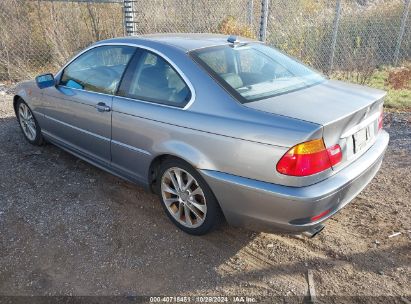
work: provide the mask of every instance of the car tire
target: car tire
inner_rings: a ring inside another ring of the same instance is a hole
[[[30,108],[24,100],[20,98],[16,104],[16,115],[21,129],[25,138],[29,143],[33,145],[40,146],[44,144],[44,139],[41,132],[41,129],[33,113]]]
[[[159,178],[156,184],[158,194],[159,194],[161,203],[167,215],[175,225],[188,234],[197,235],[203,235],[218,227],[222,221],[223,217],[220,207],[217,200],[209,187],[201,175],[191,166],[187,163],[179,159],[174,158],[170,158],[162,162],[159,169]]]

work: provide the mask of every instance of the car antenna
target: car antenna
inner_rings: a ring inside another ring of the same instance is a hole
[[[236,38],[238,37],[234,35],[230,35],[227,40],[227,42],[228,42],[234,45],[235,46],[239,44],[241,42]]]

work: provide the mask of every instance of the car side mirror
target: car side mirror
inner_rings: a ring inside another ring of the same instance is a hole
[[[37,86],[41,89],[47,88],[50,87],[55,86],[55,80],[53,74],[49,73],[45,73],[47,74],[42,74],[40,75],[35,78]]]

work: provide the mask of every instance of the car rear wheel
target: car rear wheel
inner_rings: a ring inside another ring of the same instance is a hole
[[[197,235],[205,234],[217,226],[222,217],[221,211],[217,201],[211,190],[199,173],[194,169],[183,161],[176,159],[172,159],[164,161],[160,167],[159,174],[161,178],[157,184],[162,205],[172,222],[182,230],[190,234]]]
[[[20,98],[16,105],[17,113],[17,118],[19,122],[22,131],[24,135],[28,142],[34,145],[43,145],[43,139],[40,127],[31,110],[25,102]]]

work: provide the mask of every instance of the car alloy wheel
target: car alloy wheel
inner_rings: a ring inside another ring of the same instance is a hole
[[[24,134],[30,142],[35,141],[35,140],[37,136],[37,129],[34,117],[31,111],[28,106],[24,103],[23,102],[19,104],[18,112],[19,122]]]
[[[205,221],[207,213],[207,202],[204,193],[197,180],[188,172],[178,167],[171,167],[164,172],[161,181],[161,192],[162,198],[167,210],[178,223],[188,228],[195,228],[201,226]]]

